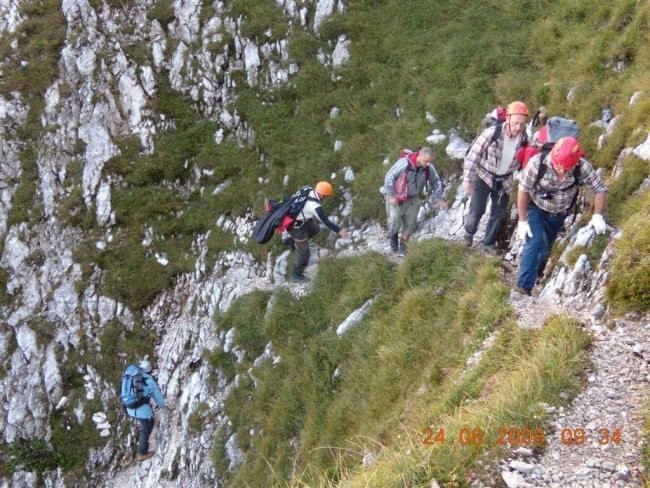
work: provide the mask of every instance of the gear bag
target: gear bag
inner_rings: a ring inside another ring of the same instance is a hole
[[[265,205],[265,215],[262,216],[253,229],[252,233],[255,240],[260,244],[265,244],[272,238],[274,231],[281,233],[293,224],[302,210],[306,202],[310,200],[320,203],[318,199],[309,196],[314,189],[313,187],[304,187],[297,191],[290,197],[284,197],[281,201],[269,200]]]
[[[138,365],[131,365],[126,368],[122,378],[121,393],[121,400],[125,408],[134,409],[148,402],[149,398],[144,393],[144,380],[142,371]]]
[[[548,138],[546,143],[554,143],[561,138],[569,136],[577,139],[579,135],[580,129],[575,120],[555,116],[548,119],[547,124]]]

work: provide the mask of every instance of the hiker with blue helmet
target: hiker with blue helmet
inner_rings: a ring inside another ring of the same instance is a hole
[[[129,416],[139,421],[140,425],[140,430],[137,454],[137,461],[143,461],[153,456],[155,451],[149,451],[149,440],[154,424],[154,416],[150,401],[152,398],[160,409],[165,409],[165,401],[156,382],[151,374],[152,366],[149,360],[145,358],[137,365],[132,365],[127,368],[124,374],[124,378],[131,378],[136,377],[141,379],[142,385],[141,397],[132,408],[125,406],[126,411]],[[125,385],[128,381],[123,380],[122,395],[123,401],[125,396]]]
[[[492,203],[483,241],[483,245],[488,252],[496,251],[496,241],[501,224],[505,216],[511,191],[513,187],[513,173],[520,168],[517,158],[518,151],[528,143],[525,131],[525,124],[528,117],[528,109],[524,102],[516,101],[508,104],[505,122],[487,128],[474,140],[465,157],[462,187],[466,195],[471,196],[470,207],[464,226],[465,230],[464,240],[467,245],[471,246],[480,221],[486,210],[488,197]]]

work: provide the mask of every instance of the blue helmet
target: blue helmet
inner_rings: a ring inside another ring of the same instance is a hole
[[[150,373],[152,371],[152,367],[151,363],[148,359],[148,357],[146,357],[140,361],[139,366],[142,371],[146,373]]]

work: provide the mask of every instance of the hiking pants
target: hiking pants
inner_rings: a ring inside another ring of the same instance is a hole
[[[530,291],[533,287],[538,276],[540,264],[545,263],[550,254],[551,247],[563,225],[566,215],[566,211],[555,214],[551,214],[542,210],[530,201],[527,208],[527,220],[530,226],[533,236],[527,240],[523,247],[520,264],[517,286]]]
[[[417,224],[417,218],[419,210],[419,199],[417,195],[413,197],[409,197],[408,200],[401,202],[396,206],[392,206],[386,197],[386,210],[388,221],[389,235],[397,235],[402,226],[402,235],[410,236],[415,232]]]
[[[154,419],[153,417],[149,419],[143,419],[139,418],[137,419],[140,423],[140,432],[138,446],[138,454],[144,455],[148,452],[149,448],[149,440],[154,424]]]
[[[310,256],[309,239],[316,235],[320,230],[320,226],[316,218],[312,218],[302,222],[298,225],[294,224],[286,230],[290,234],[294,241],[296,250],[296,259],[292,274],[295,277],[304,277],[304,272],[309,262]]]
[[[465,223],[465,231],[472,236],[476,233],[479,223],[486,210],[488,196],[491,200],[491,204],[490,215],[486,227],[483,242],[484,246],[491,246],[495,245],[496,240],[501,223],[505,215],[508,206],[509,196],[503,189],[501,182],[495,182],[494,189],[489,187],[482,179],[477,176],[473,181],[474,191],[471,197],[470,204],[470,208]]]

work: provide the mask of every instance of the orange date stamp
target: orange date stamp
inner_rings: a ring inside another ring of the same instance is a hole
[[[481,446],[486,440],[485,432],[481,428],[475,427],[466,427],[459,429],[457,437],[448,438],[444,427],[431,428],[427,427],[421,432],[424,436],[421,442],[426,446],[437,444],[445,445],[446,443],[455,444]],[[611,430],[604,427],[598,429],[596,435],[588,435],[584,428],[577,428],[564,428],[559,432],[555,433],[563,444],[577,446],[594,441],[601,445],[614,444],[620,444],[622,440],[621,428]],[[508,428],[500,427],[497,431],[496,445],[525,446],[541,446],[546,442],[545,431],[541,428]]]

